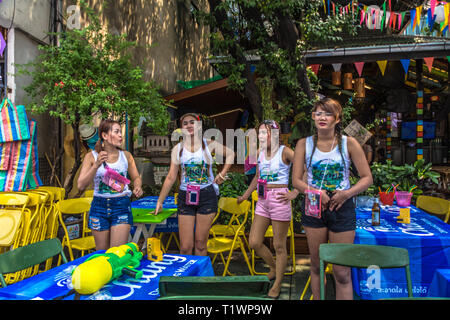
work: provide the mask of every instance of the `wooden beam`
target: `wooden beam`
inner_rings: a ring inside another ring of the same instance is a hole
[[[175,102],[183,100],[198,95],[223,88],[228,86],[227,78],[209,83],[202,85],[189,89],[178,92],[164,97],[167,100],[172,100]]]

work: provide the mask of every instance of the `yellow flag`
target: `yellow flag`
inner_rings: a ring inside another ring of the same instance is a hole
[[[447,2],[444,6],[444,13],[445,19],[444,26],[447,26],[449,21],[448,22],[448,18],[450,6],[449,2],[448,4]]]
[[[377,61],[377,63],[380,69],[383,76],[384,76],[385,71],[387,63],[387,60],[380,60],[382,61]]]
[[[422,6],[420,6],[416,8],[416,13],[417,25],[420,26],[421,18]]]

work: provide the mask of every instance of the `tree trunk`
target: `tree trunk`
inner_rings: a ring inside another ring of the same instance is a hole
[[[246,81],[244,89],[244,94],[248,99],[252,110],[254,114],[257,119],[261,120],[262,116],[261,99],[260,93],[254,81],[253,75],[251,72],[249,63],[247,63],[245,55],[239,52],[235,46],[231,46],[229,49],[229,54],[236,59],[238,63],[246,65],[244,72],[242,76],[246,78]],[[219,5],[221,4],[222,0],[209,0],[210,11],[213,15],[216,20],[218,28],[225,37],[233,38],[234,34],[228,22],[226,12],[223,10],[216,10]]]
[[[72,125],[74,135],[73,148],[74,146],[75,161],[66,178],[64,182],[64,186],[63,186],[66,191],[66,198],[68,195],[71,191],[73,187],[74,179],[77,172],[82,163],[81,159],[81,155],[80,136],[78,128],[79,126],[77,122],[73,124]]]

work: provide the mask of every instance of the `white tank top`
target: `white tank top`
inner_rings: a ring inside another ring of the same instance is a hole
[[[342,157],[339,151],[337,140],[335,142],[335,147],[329,152],[322,152],[316,147],[311,160],[311,154],[314,147],[313,137],[311,136],[306,139],[305,163],[307,167],[308,186],[309,185],[319,189],[332,191],[335,190],[345,190],[350,188],[349,171],[351,162],[350,162],[347,144],[347,136],[342,136]],[[341,160],[344,159],[345,163]]]
[[[114,197],[131,196],[132,193],[127,184],[121,193],[113,189],[102,181],[102,177],[104,176],[106,170],[102,164],[98,169],[94,178],[94,196],[107,198]],[[127,177],[128,167],[128,162],[124,152],[119,149],[119,156],[117,161],[113,163],[106,163],[109,167],[125,177]],[[92,154],[95,162],[97,160],[98,154],[95,150],[92,150]]]
[[[268,184],[288,184],[291,164],[287,165],[283,162],[282,158],[282,154],[285,146],[281,145],[273,158],[267,161],[264,154],[264,150],[261,151],[258,157],[258,163],[259,173],[260,179],[265,179]]]
[[[205,148],[203,150],[203,144],[198,150],[193,153],[183,147],[181,159],[179,157],[182,143],[178,143],[178,150],[177,154],[178,160],[181,166],[181,171],[180,190],[186,191],[187,184],[198,186],[202,189],[213,184],[214,177],[211,165],[213,161],[212,156],[207,146],[207,141],[203,139]],[[206,161],[205,154],[207,155],[209,161]]]

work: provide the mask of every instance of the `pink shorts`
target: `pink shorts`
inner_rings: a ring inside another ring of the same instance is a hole
[[[267,188],[267,199],[258,199],[255,210],[255,214],[268,218],[272,220],[281,221],[290,221],[292,212],[291,207],[291,201],[285,201],[276,199],[278,193],[284,193],[289,192],[289,188]]]

